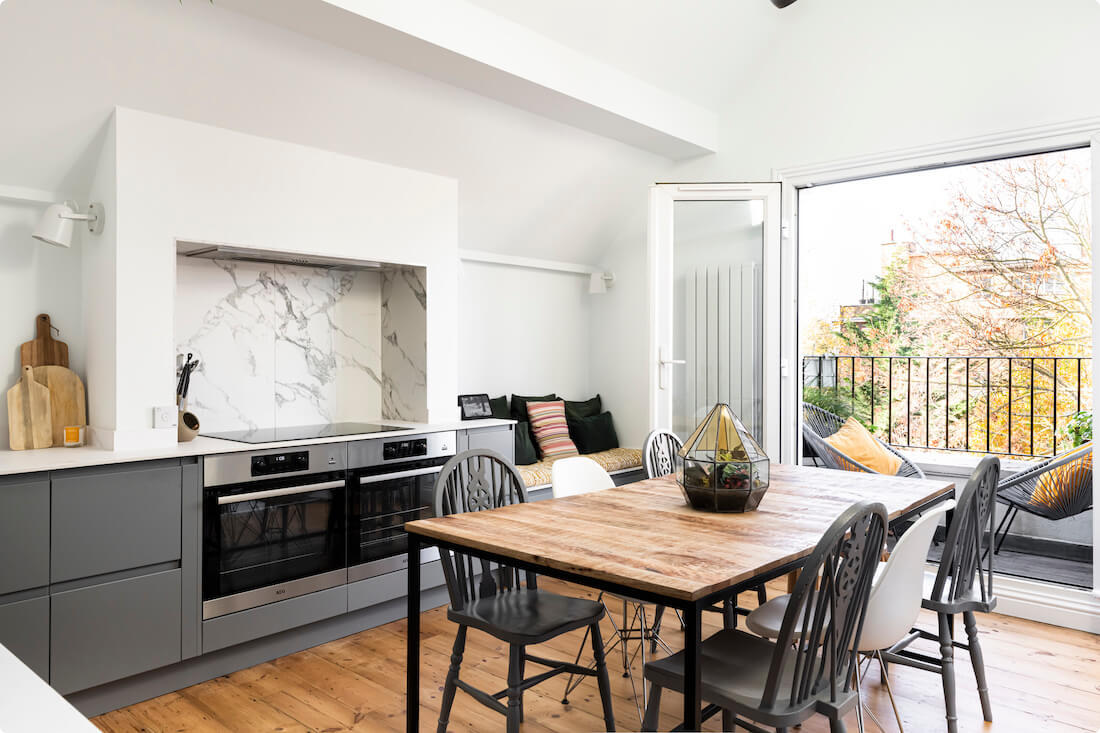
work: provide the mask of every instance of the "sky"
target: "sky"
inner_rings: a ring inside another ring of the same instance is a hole
[[[859,302],[862,281],[875,279],[881,273],[881,244],[891,241],[891,231],[898,241],[910,239],[906,223],[930,219],[945,206],[955,185],[977,180],[980,163],[884,176],[802,189],[799,194],[799,272],[800,302],[799,323],[803,331],[816,320],[834,320],[839,305]],[[1067,152],[1087,165],[1090,151],[1086,148]]]

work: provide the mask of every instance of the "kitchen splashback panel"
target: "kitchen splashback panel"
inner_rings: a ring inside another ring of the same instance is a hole
[[[296,266],[177,258],[176,333],[177,353],[193,352],[202,363],[190,382],[189,408],[198,415],[205,432],[374,419],[419,419],[425,405],[423,392],[424,350],[414,350],[407,367],[413,375],[386,374],[386,353],[391,349],[383,345],[383,323],[389,321],[392,337],[398,344],[406,340],[401,328],[411,329],[413,344],[424,335],[423,319],[417,324],[416,314],[386,317],[383,296],[386,272],[329,270]],[[423,281],[414,268],[413,280]]]

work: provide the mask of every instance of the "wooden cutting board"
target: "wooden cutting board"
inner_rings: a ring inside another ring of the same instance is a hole
[[[60,366],[41,366],[32,368],[35,381],[49,389],[50,411],[52,430],[52,443],[56,446],[64,446],[64,428],[68,426],[84,426],[86,422],[86,401],[84,385],[77,374],[71,370]]]
[[[10,446],[12,450],[21,450],[35,448],[45,448],[53,445],[51,415],[50,393],[48,388],[38,383],[35,379],[32,367],[26,365],[23,369],[20,382],[7,391]]]
[[[22,344],[20,348],[21,367],[55,365],[65,367],[69,367],[68,347],[66,343],[53,339],[51,332],[51,322],[48,314],[41,314],[36,317],[36,337],[31,341]]]

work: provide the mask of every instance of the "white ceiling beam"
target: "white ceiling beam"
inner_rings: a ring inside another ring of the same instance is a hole
[[[678,161],[716,151],[718,142],[718,113],[683,99],[483,9],[458,0],[220,0],[220,5],[350,50],[379,59],[520,108]]]

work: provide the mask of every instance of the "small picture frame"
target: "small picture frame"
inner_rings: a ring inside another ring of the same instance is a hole
[[[461,420],[471,420],[491,418],[492,412],[489,399],[488,394],[468,394],[458,396],[458,404],[461,409]]]

